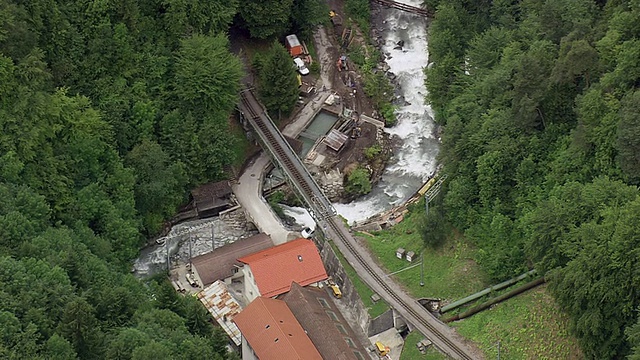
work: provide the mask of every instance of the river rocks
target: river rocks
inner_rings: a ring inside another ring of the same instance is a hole
[[[344,196],[343,174],[337,168],[328,172],[322,173],[319,177],[319,184],[322,190],[329,200],[333,202],[339,202]]]
[[[239,208],[235,210],[224,214],[220,216],[220,219],[224,221],[227,227],[233,229],[245,231],[248,230],[255,230],[255,225],[248,220],[243,209]]]
[[[323,192],[324,192],[328,199],[332,202],[339,202],[343,199],[345,192],[342,184],[331,184],[322,187]]]
[[[385,62],[382,62],[377,64],[377,69],[378,69],[386,73],[387,72],[390,70],[390,66]]]

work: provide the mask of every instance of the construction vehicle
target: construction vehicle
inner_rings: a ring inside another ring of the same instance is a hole
[[[342,17],[333,10],[332,9],[329,13],[331,23],[332,21],[333,26],[341,26],[342,24]]]
[[[376,341],[375,344],[375,348],[378,355],[382,357],[387,355],[389,353],[390,349],[388,346],[386,346],[379,341]]]
[[[338,59],[337,64],[338,71],[340,72],[343,70],[347,71],[348,70],[347,57],[343,55]]]
[[[338,285],[334,284],[332,285],[330,285],[330,287],[332,290],[334,296],[339,299],[342,297],[342,293]]]

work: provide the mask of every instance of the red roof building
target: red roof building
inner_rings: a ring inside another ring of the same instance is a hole
[[[247,283],[255,283],[260,295],[266,297],[273,297],[288,292],[292,282],[305,286],[319,282],[328,278],[318,251],[315,245],[311,240],[303,239],[298,239],[237,259],[249,267],[248,278],[244,278]],[[253,296],[249,296],[249,301],[253,300]]]
[[[258,297],[233,319],[242,334],[242,343],[243,359],[278,360],[322,360],[321,356],[306,333],[284,301],[262,297]]]

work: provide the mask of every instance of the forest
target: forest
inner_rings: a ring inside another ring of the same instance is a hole
[[[426,0],[424,5],[437,11],[429,30],[430,65],[426,71],[428,99],[443,130],[440,160],[448,177],[446,193],[440,201],[446,220],[477,247],[477,261],[493,280],[500,281],[532,268],[545,275],[551,292],[560,308],[570,316],[571,328],[588,359],[640,359],[640,198],[638,192],[640,176],[640,2],[636,0],[500,0],[496,1]]]
[[[238,356],[227,351],[227,336],[211,325],[209,315],[195,298],[178,296],[162,277],[140,281],[130,275],[131,263],[148,238],[158,233],[196,185],[231,177],[230,165],[238,161],[238,137],[230,128],[230,117],[235,108],[244,74],[242,59],[231,52],[229,33],[233,26],[259,39],[277,40],[288,31],[306,29],[318,22],[319,0],[220,0],[202,1],[170,0],[0,0],[0,193],[3,199],[0,203],[0,359],[232,359]]]

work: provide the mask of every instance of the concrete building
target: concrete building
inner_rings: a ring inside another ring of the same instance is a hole
[[[284,301],[262,297],[258,297],[239,314],[235,317],[234,321],[242,334],[242,360],[322,360],[323,358],[305,332]]]
[[[244,295],[247,303],[251,303],[257,296],[272,297],[288,292],[293,281],[303,286],[316,286],[322,281],[328,278],[317,248],[311,240],[303,239],[297,239],[286,243],[239,258],[238,261],[246,265],[242,269],[244,276]]]

